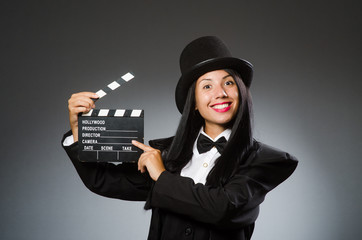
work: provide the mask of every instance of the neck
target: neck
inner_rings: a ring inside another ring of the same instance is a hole
[[[205,124],[204,128],[204,132],[210,137],[213,139],[214,139],[227,128],[223,127],[225,126],[219,125],[215,125]]]

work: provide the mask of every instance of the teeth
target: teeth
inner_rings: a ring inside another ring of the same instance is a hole
[[[217,109],[221,109],[225,108],[229,106],[229,104],[225,103],[227,104],[216,105],[211,108]]]

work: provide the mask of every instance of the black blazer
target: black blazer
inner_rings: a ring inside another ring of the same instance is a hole
[[[253,151],[248,158],[244,167],[234,175],[226,185],[216,188],[201,184],[195,184],[191,178],[185,177],[165,171],[160,176],[156,183],[146,174],[141,174],[137,169],[137,164],[131,163],[125,163],[117,165],[110,163],[100,163],[80,162],[78,156],[78,142],[64,148],[76,169],[81,179],[88,189],[95,193],[106,197],[137,201],[146,201],[146,208],[152,208],[152,214],[148,240],[154,240],[158,239],[167,240],[189,239],[200,240],[214,239],[219,240],[245,240],[250,239],[254,228],[254,224],[259,212],[259,206],[263,201],[266,194],[290,176],[297,166],[297,160],[291,155],[256,141]],[[160,149],[164,154],[171,142],[171,138],[150,141],[150,146]],[[63,136],[62,142],[71,133],[69,132]]]

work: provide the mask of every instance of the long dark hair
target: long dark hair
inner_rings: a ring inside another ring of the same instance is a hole
[[[215,165],[207,177],[207,184],[213,186],[223,186],[235,173],[246,157],[252,145],[253,140],[252,131],[252,103],[250,93],[248,88],[246,88],[240,76],[236,71],[229,69],[223,69],[233,77],[238,87],[239,95],[239,107],[236,115],[230,124],[231,134],[228,142],[221,156],[216,160]],[[200,114],[195,108],[195,88],[196,82],[195,80],[189,89],[186,101],[180,122],[174,138],[165,160],[165,164],[167,169],[172,172],[180,172],[185,165],[189,162],[192,157],[193,145],[198,135],[200,129],[204,123],[204,120]]]

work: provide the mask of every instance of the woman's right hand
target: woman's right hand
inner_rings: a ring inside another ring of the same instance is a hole
[[[69,120],[74,140],[74,142],[78,141],[78,114],[81,113],[86,113],[88,112],[95,107],[94,101],[91,99],[97,99],[100,97],[99,96],[92,92],[80,92],[72,95],[70,99],[68,100]]]

